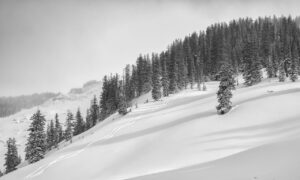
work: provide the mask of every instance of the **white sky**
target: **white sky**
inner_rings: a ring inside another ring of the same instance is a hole
[[[168,1],[156,0],[151,1],[141,0],[98,1],[94,0],[76,0],[72,1],[60,0],[51,1],[41,0],[0,0],[0,96],[7,96],[49,91],[54,92],[68,92],[70,88],[77,87],[90,80],[101,80],[104,75],[109,73],[120,72],[125,65],[134,63],[139,54],[158,52],[165,49],[175,38],[181,38],[195,31],[203,30],[209,25],[213,23],[235,19],[248,16],[255,18],[259,16],[288,15],[296,16],[299,10],[299,1],[246,1],[240,0],[219,1],[173,0]]]

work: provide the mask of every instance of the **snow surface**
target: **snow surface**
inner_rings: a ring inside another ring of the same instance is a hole
[[[33,164],[24,167],[4,176],[3,180],[27,179],[50,180],[57,179],[88,180],[101,179],[105,180],[116,179],[187,179],[224,180],[248,180],[257,179],[270,180],[285,179],[296,180],[300,179],[300,173],[298,169],[300,162],[300,82],[290,82],[280,83],[274,80],[265,80],[260,84],[250,87],[239,87],[234,93],[232,101],[235,107],[226,115],[217,115],[215,108],[217,104],[216,93],[218,82],[210,82],[206,84],[209,91],[186,90],[157,102],[153,102],[148,93],[137,100],[138,108],[132,107],[130,113],[122,117],[116,113],[90,130],[74,138],[73,144],[66,144],[58,150],[50,152],[45,159]],[[148,99],[150,103],[143,103]]]

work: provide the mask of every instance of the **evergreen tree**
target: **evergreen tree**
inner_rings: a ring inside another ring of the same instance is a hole
[[[291,66],[290,64],[289,76],[292,82],[295,82],[298,78],[298,65],[299,67],[298,62],[299,61],[298,58],[299,58],[298,55],[298,51],[296,47],[296,44],[293,45],[292,53]]]
[[[74,121],[73,123],[74,119],[73,114],[69,111],[67,112],[66,125],[65,124],[66,128],[64,132],[64,139],[65,137],[66,141],[70,141],[69,140],[72,142],[73,133],[74,129]]]
[[[170,54],[169,77],[169,91],[172,95],[172,93],[176,93],[178,90],[178,84],[177,80],[178,74],[178,68],[176,58],[176,50],[175,45],[172,45],[170,49]]]
[[[85,128],[86,130],[91,128],[92,126],[93,128],[92,124],[93,124],[91,120],[90,111],[90,109],[87,109],[86,116],[86,123]]]
[[[285,73],[284,64],[285,64],[284,61],[285,60],[281,61],[281,63],[279,65],[279,71],[278,69],[279,73],[278,78],[279,78],[279,82],[284,82],[286,77]]]
[[[161,97],[161,89],[160,74],[161,74],[160,69],[159,60],[157,55],[156,54],[153,58],[153,63],[152,61],[153,67],[153,76],[152,80],[153,84],[152,92],[152,96],[155,101],[159,100]]]
[[[169,83],[168,74],[166,66],[166,61],[163,61],[162,72],[162,79],[163,95],[164,97],[169,96]]]
[[[185,88],[186,90],[188,82],[188,79],[187,74],[188,76],[187,67],[187,63],[184,58],[183,53],[183,48],[182,43],[183,42],[179,41],[176,47],[176,54],[175,59],[177,63],[178,68],[177,83],[179,89],[181,90]]]
[[[190,42],[188,37],[187,36],[184,40],[183,44],[184,52],[184,57],[187,63],[188,73],[188,79],[191,86],[191,90],[193,88],[193,84],[195,80],[195,66],[193,57],[190,45]],[[197,36],[194,32],[193,34],[194,38],[191,38],[195,41],[193,41],[195,45],[194,46],[198,46],[195,43],[196,43],[195,38],[197,38]],[[198,47],[194,47],[196,48]]]
[[[52,119],[50,122],[50,123],[49,125],[48,123],[46,136],[47,140],[46,138],[47,145],[47,149],[49,150],[53,149],[51,148],[54,147],[56,143],[56,135],[54,124]]]
[[[235,87],[234,85],[235,81],[233,76],[234,72],[230,66],[231,65],[225,64],[224,64],[221,66],[220,79],[219,89],[217,93],[219,105],[216,108],[219,114],[224,114],[228,112],[232,107],[232,104],[230,100],[232,98],[232,94],[231,89],[232,91]]]
[[[5,165],[6,169],[5,173],[8,173],[13,171],[17,169],[16,167],[20,164],[21,160],[19,156],[18,155],[17,149],[16,142],[15,138],[9,138],[7,142],[7,151],[5,155],[5,162],[4,167]]]
[[[76,120],[74,130],[74,136],[80,134],[85,131],[85,124],[83,119],[79,108],[78,109],[76,113]]]
[[[131,79],[132,79],[130,73],[130,65],[126,65],[124,72],[125,71],[124,85],[125,95],[126,100],[129,101],[133,99],[134,97],[134,93],[132,91],[133,88],[130,87],[133,85]]]
[[[46,135],[44,130],[45,122],[46,121],[44,117],[41,113],[39,109],[31,118],[32,123],[31,124],[28,130],[29,132],[29,136],[27,140],[25,152],[26,152],[25,159],[26,161],[27,159],[29,163],[33,163],[38,161],[41,159],[43,159],[46,151]]]
[[[244,64],[243,77],[245,81],[245,85],[248,86],[254,85],[255,84],[261,81],[262,77],[260,61],[258,57],[257,45],[255,39],[256,41],[255,36],[253,31],[253,29],[249,38],[248,36],[248,39],[243,50],[243,60]]]
[[[0,177],[2,177],[4,175],[0,169]]]
[[[123,94],[120,95],[120,99],[118,113],[122,115],[126,115],[127,113],[127,104],[125,98]]]
[[[59,121],[58,115],[56,112],[55,119],[55,137],[54,135],[55,139],[55,142],[54,147],[57,147],[58,146],[58,142],[59,144],[63,139],[63,132],[62,127]]]
[[[99,110],[99,106],[98,105],[96,96],[95,95],[91,103],[90,112],[90,116],[92,124],[92,126],[95,126],[97,123],[99,119],[99,114],[100,114]]]
[[[267,67],[266,67],[268,78],[270,78],[275,77],[274,70],[275,72],[274,68],[273,59],[272,61],[271,56],[269,56],[267,62]]]

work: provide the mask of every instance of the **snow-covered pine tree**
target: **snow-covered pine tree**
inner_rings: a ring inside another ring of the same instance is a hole
[[[0,169],[0,177],[2,177],[4,175]]]
[[[85,131],[85,124],[83,119],[79,108],[78,107],[78,111],[77,109],[75,120],[76,119],[74,127],[74,136],[80,134]]]
[[[235,87],[235,81],[233,76],[234,72],[229,64],[226,63],[221,66],[220,75],[220,80],[219,89],[217,93],[217,94],[219,105],[216,107],[218,114],[224,114],[228,112],[232,107],[232,104],[230,100],[232,98],[232,94],[231,89],[232,91]]]
[[[13,171],[17,169],[16,167],[20,164],[21,160],[18,154],[16,143],[16,142],[15,138],[9,138],[7,142],[7,152],[5,154],[5,163],[4,165],[6,169],[5,173],[8,173]]]
[[[58,146],[58,142],[59,144],[63,139],[63,132],[61,124],[59,121],[58,115],[56,112],[55,119],[55,142],[54,147],[57,147]]]
[[[69,140],[72,142],[73,133],[74,129],[74,121],[73,123],[74,119],[73,114],[69,111],[67,112],[66,125],[65,123],[66,128],[64,132],[64,137],[66,141],[70,141]]]
[[[152,83],[153,88],[152,89],[152,96],[155,101],[159,100],[161,97],[161,86],[160,73],[161,75],[159,60],[157,55],[154,55],[152,62],[153,66]]]
[[[31,124],[28,130],[29,132],[29,136],[27,140],[25,152],[26,152],[25,159],[26,161],[27,159],[29,163],[33,163],[38,161],[41,159],[43,159],[46,151],[46,135],[44,130],[45,122],[46,121],[44,117],[41,113],[40,110],[37,110],[37,111],[31,118],[32,123]]]

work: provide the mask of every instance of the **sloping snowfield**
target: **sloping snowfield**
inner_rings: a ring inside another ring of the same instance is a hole
[[[138,108],[133,107],[131,112],[122,118],[116,114],[110,117],[90,130],[75,138],[72,144],[63,144],[60,149],[49,153],[46,158],[34,164],[21,168],[16,171],[6,175],[1,179],[8,180],[31,179],[36,180],[49,180],[58,179],[71,180],[149,179],[171,179],[180,180],[184,179],[225,180],[300,180],[300,174],[300,82],[293,82],[280,83],[275,80],[265,80],[261,83],[248,88],[241,87],[234,91],[234,96],[232,100],[234,107],[228,114],[220,116],[216,114],[215,106],[217,105],[216,93],[218,82],[207,83],[208,91],[186,90],[157,102],[151,102],[149,93],[138,100]],[[143,103],[149,97],[150,103]]]

